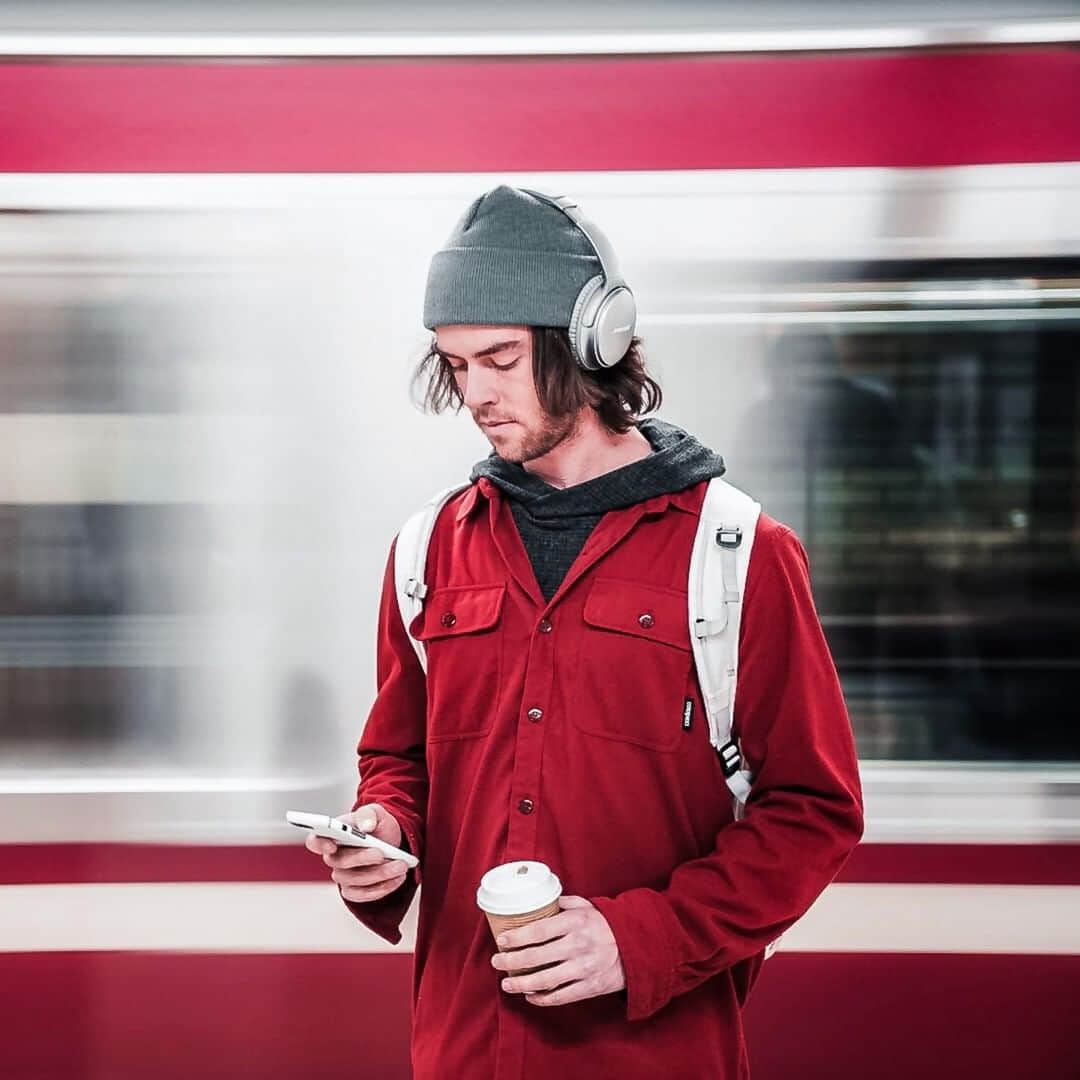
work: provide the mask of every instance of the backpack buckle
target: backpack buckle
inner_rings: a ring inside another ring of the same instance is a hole
[[[742,539],[742,530],[740,526],[729,527],[721,526],[716,531],[715,539],[717,544],[723,548],[734,549],[740,546]]]
[[[741,762],[741,755],[735,739],[731,739],[724,746],[719,747],[717,751],[721,761],[721,767],[725,779],[729,779],[740,770]]]

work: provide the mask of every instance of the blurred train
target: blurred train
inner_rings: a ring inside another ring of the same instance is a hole
[[[731,478],[799,532],[810,554],[816,600],[844,685],[860,750],[868,816],[866,842],[765,968],[746,1011],[755,1078],[1080,1076],[1080,740],[1074,718],[1080,694],[1080,109],[1080,22],[1048,4],[1012,23],[993,10],[957,27],[926,14],[917,31],[842,23],[852,12],[829,5],[818,30],[722,24],[723,11],[676,4],[660,19],[634,6],[621,33],[598,6],[581,6],[571,32],[521,18],[504,32],[412,24],[257,36],[258,19],[193,33],[181,23],[73,36],[48,4],[0,41],[0,491],[0,1077],[407,1077],[411,938],[392,949],[351,921],[322,872],[281,823],[284,809],[347,810],[355,791],[354,747],[374,688],[374,625],[380,575],[394,531],[427,494],[460,477],[489,448],[467,418],[421,416],[409,391],[411,367],[426,347],[419,310],[427,262],[470,197],[500,181],[576,196],[610,234],[639,301],[645,352],[666,394],[662,413],[725,455]]]

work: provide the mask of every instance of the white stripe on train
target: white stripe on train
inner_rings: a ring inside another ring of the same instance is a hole
[[[603,30],[499,30],[480,33],[445,31],[427,33],[404,29],[396,32],[270,32],[255,30],[217,32],[10,31],[0,34],[0,57],[255,57],[259,58],[392,57],[699,54],[908,49],[1065,43],[1080,40],[1080,20],[1067,18],[953,22],[942,26],[919,21],[889,25],[812,28],[723,30],[701,28],[685,31],[657,28],[643,31],[617,25]]]
[[[333,886],[316,883],[159,883],[143,884],[14,885],[0,888],[0,953],[109,950],[187,950],[205,952],[337,953],[407,952],[415,940],[415,904],[406,921],[403,943],[393,948],[360,925],[342,905]],[[840,884],[831,886],[808,914],[784,936],[781,947],[786,952],[1000,953],[1058,955],[1080,954],[1080,886]]]

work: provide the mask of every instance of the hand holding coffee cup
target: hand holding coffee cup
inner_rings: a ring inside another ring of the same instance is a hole
[[[558,914],[562,889],[560,879],[542,862],[520,861],[495,867],[484,875],[477,892],[477,904],[486,914],[493,936],[497,939],[502,933]],[[526,974],[539,969],[524,969],[510,974]]]

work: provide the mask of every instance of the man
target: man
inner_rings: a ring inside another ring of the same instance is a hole
[[[857,761],[842,696],[812,603],[805,552],[790,530],[761,515],[744,593],[736,732],[756,781],[743,819],[735,821],[718,754],[711,747],[689,639],[687,593],[689,559],[707,482],[724,471],[723,461],[678,427],[639,416],[661,402],[634,338],[619,362],[589,371],[566,335],[582,288],[604,271],[594,238],[547,198],[501,186],[473,202],[428,274],[424,322],[436,337],[420,369],[432,408],[463,403],[494,448],[439,516],[428,551],[425,606],[410,628],[427,650],[426,678],[398,612],[391,555],[384,582],[378,632],[378,694],[360,742],[360,794],[349,821],[420,857],[415,873],[369,849],[342,849],[313,838],[351,910],[367,926],[391,942],[423,878],[415,959],[412,1063],[416,1078],[745,1077],[749,1071],[739,1012],[769,943],[810,906],[862,835]],[[505,935],[513,954],[498,953],[475,895],[486,870],[515,859],[545,861],[564,882],[561,913]]]

